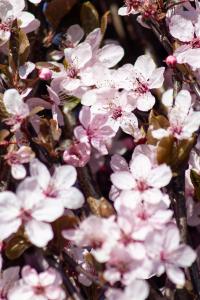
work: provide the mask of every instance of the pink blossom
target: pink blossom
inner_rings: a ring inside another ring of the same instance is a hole
[[[50,268],[43,272],[38,274],[37,271],[29,266],[25,266],[22,270],[22,277],[9,291],[8,296],[8,300],[24,299],[25,300],[64,300],[66,297],[64,290],[61,286],[62,280],[60,276],[54,269]]]
[[[126,229],[126,235],[133,239],[133,240],[144,241],[147,235],[151,232],[162,229],[167,223],[171,221],[174,212],[168,209],[170,201],[167,198],[165,201],[164,196],[161,202],[154,204],[147,202],[136,201],[134,198],[134,193],[131,191],[124,191],[115,202],[115,207],[117,211],[118,215],[118,224],[124,232]]]
[[[176,57],[178,63],[186,63],[190,65],[194,70],[200,68],[199,60],[198,59],[200,52],[200,28],[199,15],[200,11],[198,6],[196,10],[188,3],[187,10],[179,10],[176,14],[171,17],[169,25],[169,30],[172,36],[182,42],[182,45],[175,50],[174,54]]]
[[[172,135],[179,140],[187,139],[191,138],[194,132],[199,128],[200,124],[200,112],[193,111],[192,104],[192,99],[190,93],[186,90],[181,90],[176,97],[174,107],[173,104],[173,90],[169,90],[164,93],[162,100],[163,104],[168,108],[168,112],[169,126],[167,129],[162,128],[152,131],[152,135],[157,139],[160,139],[167,136]]]
[[[0,19],[1,19],[0,28],[0,46],[4,45],[9,39],[11,34],[11,30],[12,24],[15,19],[19,19],[20,27],[27,33],[37,29],[40,23],[31,13],[23,11],[25,7],[25,1],[23,0],[1,0]]]
[[[104,155],[108,153],[108,151],[106,145],[109,139],[110,139],[116,134],[108,124],[107,125],[108,117],[106,114],[99,114],[95,115],[91,113],[91,109],[88,107],[83,107],[79,115],[79,119],[82,125],[83,126],[77,126],[74,131],[74,134],[77,140],[83,143],[89,143],[96,149],[101,153]]]
[[[137,154],[139,155],[133,157],[131,161],[129,166],[130,170],[128,171],[120,171],[114,172],[111,176],[111,180],[115,187],[120,190],[132,190],[132,195],[133,201],[142,200],[146,201],[150,203],[157,203],[161,201],[163,195],[159,188],[165,187],[169,183],[172,177],[172,173],[170,169],[166,164],[162,164],[158,166],[154,166],[146,155],[142,154]]]
[[[80,25],[76,24],[74,24],[69,27],[64,35],[64,39],[62,43],[62,47],[69,48],[75,48],[79,43],[82,39],[84,35],[84,31]],[[64,56],[64,52],[62,51],[56,50],[51,53],[53,54],[51,54],[54,60],[59,60]]]
[[[103,219],[99,217],[95,216],[90,216],[81,223],[78,229],[67,230],[63,231],[63,236],[67,239],[71,241],[76,245],[80,247],[84,247],[89,246],[92,248],[91,253],[93,254],[97,261],[101,262],[105,262],[109,259],[112,248],[115,247],[117,241],[119,237],[119,230],[117,225],[115,222],[113,216],[107,219]]]
[[[115,89],[109,88],[102,88],[100,89],[94,89],[89,91],[84,94],[81,101],[83,105],[87,105],[91,107],[92,112],[96,114],[104,114],[108,115],[109,119],[109,123],[113,130],[117,132],[120,126],[123,131],[134,136],[134,132],[138,130],[138,121],[136,117],[132,112],[134,108],[128,101],[128,97],[126,92],[119,92]]]
[[[185,282],[185,278],[184,273],[181,268],[189,267],[195,261],[196,257],[196,253],[188,246],[184,244],[180,244],[180,236],[178,228],[174,224],[170,224],[161,231],[156,232],[152,235],[151,233],[146,241],[146,246],[147,252],[149,257],[153,260],[154,264],[155,273],[159,276],[166,271],[167,275],[172,282],[178,285],[183,286]]]
[[[29,108],[27,104],[25,103],[24,102],[22,97],[18,92],[18,91],[14,89],[10,89],[6,91],[5,92],[3,98],[4,106],[5,104],[6,109],[11,116],[5,120],[8,125],[12,126],[12,131],[15,131],[20,128],[21,124],[24,120],[29,114]]]
[[[148,279],[152,271],[152,263],[147,259],[143,257],[142,259],[138,260],[133,259],[132,255],[130,250],[134,251],[134,247],[131,248],[133,249],[128,249],[127,250],[127,246],[122,244],[123,243],[118,243],[112,250],[110,254],[110,258],[106,265],[106,269],[103,275],[106,280],[112,284],[116,283],[117,282],[121,282],[125,285],[129,285],[130,283],[136,279]]]
[[[0,239],[3,240],[9,237],[14,233],[22,226],[24,227],[27,236],[31,242],[38,247],[42,247],[46,246],[49,241],[53,238],[53,231],[49,222],[53,222],[62,215],[64,210],[62,204],[56,201],[50,200],[45,200],[40,191],[36,179],[32,178],[28,178],[20,184],[15,194],[9,191],[7,191],[0,193]]]
[[[149,288],[147,283],[144,281],[140,280],[136,280],[132,282],[127,286],[125,288],[123,291],[119,289],[113,288],[108,289],[106,293],[106,299],[109,300],[145,300],[148,296],[149,292]]]
[[[147,111],[151,109],[155,103],[155,97],[151,94],[150,90],[159,88],[163,85],[164,78],[163,74],[165,69],[164,67],[157,68],[153,60],[150,55],[143,55],[138,58],[133,66],[130,64],[125,65],[118,70],[119,74],[118,77],[121,74],[122,79],[124,83],[124,88],[130,93],[128,93],[130,100],[128,102],[137,108],[142,111]]]
[[[73,209],[77,209],[83,206],[84,200],[83,194],[75,187],[71,186],[75,184],[77,176],[76,170],[73,166],[67,165],[69,166],[64,166],[56,167],[54,172],[52,176],[51,176],[49,171],[45,165],[35,158],[30,164],[30,172],[31,176],[37,180],[38,186],[40,189],[43,196],[46,200],[45,201],[49,200],[64,206],[66,208]]]
[[[73,143],[65,150],[63,154],[63,158],[64,162],[71,165],[75,167],[82,167],[86,165],[89,162],[91,153],[91,148],[90,144],[76,141],[75,142],[71,142]]]
[[[16,151],[12,151],[5,155],[5,157],[4,157],[7,162],[11,167],[11,172],[12,176],[16,179],[23,179],[26,175],[26,170],[23,164],[28,163],[33,159],[35,155],[31,148],[27,146],[22,146]]]

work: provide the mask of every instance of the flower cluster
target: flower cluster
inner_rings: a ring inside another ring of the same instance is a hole
[[[123,7],[119,7],[118,1],[108,4],[104,1],[96,1],[99,12],[91,1],[69,0],[64,6],[61,0],[0,0],[0,217],[0,300],[60,300],[71,299],[88,300],[92,299],[121,300],[169,299],[180,298],[183,293],[186,300],[199,297],[198,285],[200,269],[198,254],[200,247],[199,233],[200,225],[200,105],[199,57],[200,53],[200,1],[186,1],[178,3],[174,1],[126,0]],[[106,8],[111,11],[111,19]],[[137,23],[133,18],[137,14]],[[141,28],[145,27],[144,35]],[[148,34],[149,29],[154,35]]]

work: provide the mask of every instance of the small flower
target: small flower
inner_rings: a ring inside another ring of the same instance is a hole
[[[59,202],[53,201],[46,201],[43,196],[38,186],[37,181],[33,178],[27,178],[25,181],[21,182],[17,189],[16,194],[11,192],[7,191],[0,193],[0,239],[3,240],[9,237],[14,233],[16,233],[21,226],[23,226],[25,233],[31,242],[38,247],[42,247],[46,246],[49,241],[53,238],[53,231],[49,222],[53,222],[62,215],[64,210],[63,206]]]
[[[62,287],[62,280],[60,276],[54,269],[50,268],[43,272],[38,274],[37,271],[29,266],[25,266],[22,270],[22,279],[15,283],[13,287],[9,291],[8,296],[8,300],[14,300],[22,298],[22,299],[27,300],[62,300],[66,299],[65,293]]]
[[[27,146],[22,146],[16,151],[12,151],[7,154],[6,154],[4,158],[11,167],[11,172],[12,176],[16,179],[23,179],[26,175],[26,170],[23,164],[28,163],[33,159],[35,155],[31,148]]]
[[[108,116],[105,114],[93,114],[91,113],[91,109],[88,107],[83,107],[79,115],[80,123],[81,121],[82,126],[77,126],[74,131],[74,134],[77,140],[83,143],[89,143],[102,154],[105,155],[108,153],[107,146],[109,139],[111,139],[115,134],[111,127],[107,124],[108,120]]]
[[[160,202],[163,196],[162,192],[159,189],[167,185],[168,185],[172,177],[172,173],[170,168],[166,164],[162,164],[158,166],[154,166],[151,161],[146,155],[142,154],[137,155],[133,156],[131,161],[130,166],[128,171],[124,170],[115,172],[111,175],[111,180],[114,186],[119,190],[132,190],[132,197],[133,201],[141,200],[146,201],[150,203],[156,203]]]
[[[12,131],[15,131],[20,128],[20,127],[22,123],[29,115],[29,108],[27,104],[25,103],[24,102],[22,96],[21,97],[17,90],[13,89],[9,89],[4,93],[3,100],[5,106],[9,114],[11,114],[11,116],[5,120],[6,124],[12,126]]]
[[[170,224],[165,227],[162,231],[154,232],[154,235],[150,234],[146,241],[146,247],[148,255],[152,259],[154,263],[155,273],[159,276],[166,271],[167,275],[171,281],[175,284],[183,286],[185,282],[185,278],[184,273],[181,269],[182,268],[188,267],[192,265],[196,258],[196,253],[191,247],[184,244],[180,244],[180,236],[178,228],[174,224]]]
[[[80,247],[86,247],[90,246],[92,248],[91,252],[94,256],[99,262],[104,262],[108,260],[110,253],[112,249],[115,245],[119,237],[119,230],[117,225],[114,221],[113,216],[107,219],[103,219],[99,217],[95,216],[90,216],[81,223],[78,229],[67,230],[63,231],[63,237],[71,241],[76,245]]]
[[[165,129],[161,128],[153,131],[152,132],[153,137],[159,140],[164,137],[172,135],[178,140],[182,140],[191,138],[194,132],[199,128],[200,124],[200,112],[193,111],[192,104],[192,99],[190,93],[186,90],[181,90],[176,97],[174,107],[173,104],[173,90],[169,90],[164,93],[162,100],[163,104],[168,108],[169,127]]]
[[[38,182],[38,186],[40,189],[44,198],[47,200],[44,201],[50,200],[62,205],[66,208],[73,209],[77,209],[83,206],[84,200],[83,194],[75,187],[71,186],[76,182],[77,175],[76,170],[73,166],[67,165],[69,166],[61,166],[56,168],[52,177],[49,172],[49,171],[45,165],[35,158],[30,164],[30,173],[32,177]]]

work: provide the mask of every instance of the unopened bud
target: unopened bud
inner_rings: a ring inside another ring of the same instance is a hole
[[[176,65],[177,61],[176,57],[172,55],[169,55],[166,59],[165,61],[168,66],[173,67]]]
[[[43,80],[50,80],[52,76],[52,71],[50,69],[46,68],[43,68],[39,70],[39,78]]]

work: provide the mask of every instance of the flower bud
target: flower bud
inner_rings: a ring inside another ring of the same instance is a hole
[[[43,68],[39,70],[39,78],[43,80],[50,80],[52,76],[52,71],[50,69],[46,68]]]
[[[177,61],[176,57],[172,55],[169,55],[166,59],[165,61],[168,66],[173,67],[176,65]]]

